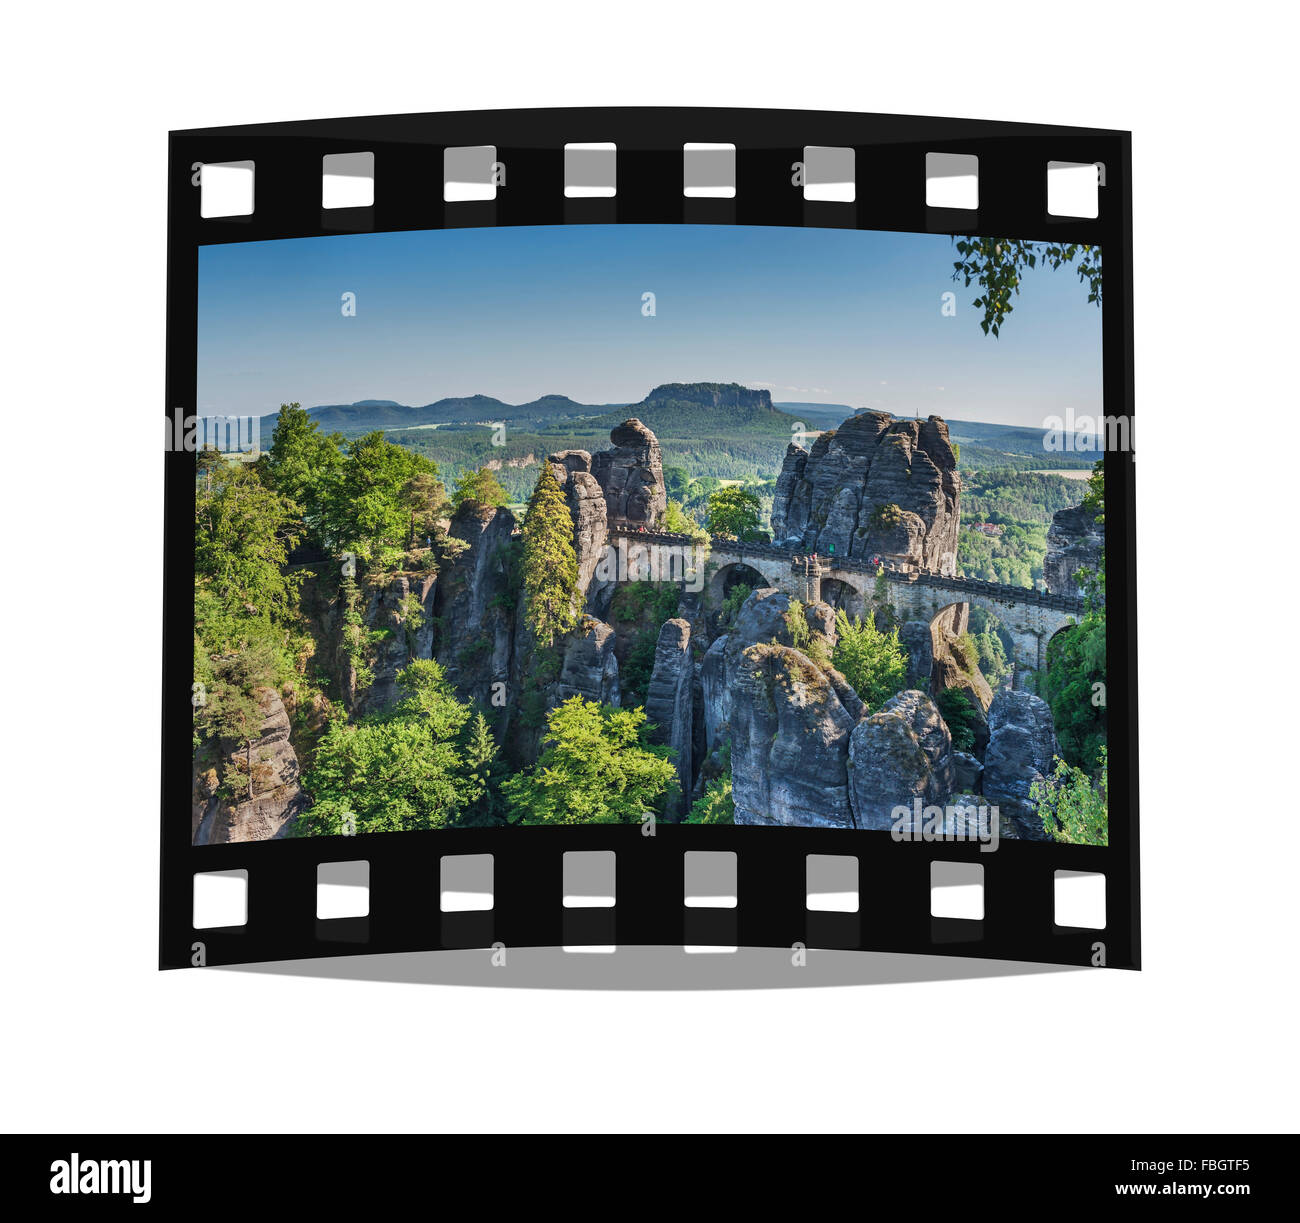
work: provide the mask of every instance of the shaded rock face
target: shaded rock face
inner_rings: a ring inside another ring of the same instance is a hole
[[[984,760],[983,793],[999,806],[1001,813],[1014,821],[1022,839],[1049,840],[1029,795],[1031,785],[1049,774],[1058,751],[1050,708],[1041,698],[1027,692],[1004,688],[999,690],[988,711],[989,741]]]
[[[930,623],[920,620],[906,621],[899,629],[899,638],[908,655],[908,662],[905,678],[906,687],[924,690],[930,689],[933,664],[933,641]]]
[[[548,693],[547,705],[553,708],[574,695],[603,704],[616,705],[620,703],[619,667],[615,652],[615,633],[609,624],[586,616],[578,629],[566,638],[559,679]]]
[[[607,518],[609,526],[650,528],[659,525],[666,510],[667,501],[664,483],[660,446],[654,433],[639,420],[632,418],[613,428],[610,435],[614,448],[593,454],[590,470],[603,492],[607,508]]]
[[[774,642],[792,647],[793,641],[785,618],[790,608],[790,597],[772,586],[753,591],[742,607],[730,632],[719,637],[710,646],[701,664],[701,682],[707,748],[711,753],[729,733],[733,707],[733,688],[740,657],[746,648],[754,644]]]
[[[953,752],[953,766],[954,784],[957,788],[965,791],[978,792],[982,783],[983,767],[974,755],[963,752]]]
[[[578,588],[586,606],[593,611],[593,604],[608,604],[608,594],[600,583],[592,590],[593,578],[605,549],[607,526],[607,505],[603,489],[591,472],[592,457],[587,451],[571,450],[550,455],[548,459],[558,482],[565,493],[574,525],[573,541],[578,564]]]
[[[1044,577],[1048,592],[1079,597],[1083,592],[1074,576],[1082,567],[1097,573],[1100,567],[1104,551],[1104,527],[1097,522],[1093,511],[1081,505],[1056,511],[1048,531],[1046,556],[1044,562]]]
[[[837,635],[835,624],[835,609],[823,601],[804,603],[804,616],[811,632],[823,634],[833,643]]]
[[[194,845],[207,845],[284,838],[306,803],[299,789],[299,761],[290,741],[290,718],[278,693],[266,687],[257,693],[265,717],[258,738],[249,745],[224,744],[221,758],[213,775],[196,779],[192,827]],[[227,804],[213,794],[214,784],[228,765],[233,765],[241,774],[252,779],[249,793],[239,803]]]
[[[367,714],[379,712],[396,703],[401,695],[396,682],[397,675],[415,659],[431,659],[434,635],[433,612],[437,580],[434,575],[420,576],[400,575],[384,586],[369,589],[364,617],[369,628],[387,630],[389,635],[375,646],[371,669],[373,678],[370,686],[356,694],[355,677],[344,687],[355,694],[351,708],[354,713]]]
[[[652,742],[669,746],[674,751],[681,796],[679,808],[687,802],[692,789],[694,730],[694,689],[695,669],[690,652],[691,628],[686,619],[672,618],[662,624],[656,646],[655,659],[644,706],[648,724],[653,725],[648,737]]]
[[[860,561],[878,553],[893,563],[946,574],[955,574],[960,512],[960,480],[945,421],[933,416],[924,422],[894,419],[885,413],[861,412],[815,440],[810,451],[791,443],[778,477],[771,518],[774,541]],[[872,520],[877,509],[896,504],[901,512],[899,522],[887,524]]]
[[[734,671],[731,731],[732,790],[736,824],[793,825],[808,827],[852,827],[846,776],[852,720],[825,674],[802,653],[786,645],[756,644],[742,650]]]
[[[731,704],[731,695],[726,676],[726,653],[730,635],[723,635],[712,642],[700,666],[700,681],[707,752],[713,752],[730,732]]]
[[[894,809],[901,805],[914,812],[914,801],[920,798],[922,806],[945,803],[953,790],[955,773],[950,732],[933,701],[920,690],[907,690],[890,699],[879,711],[856,724],[850,739],[848,782],[855,825],[861,829],[892,830],[897,820]],[[912,829],[913,815],[900,822],[900,828]]]
[[[699,667],[700,701],[708,760],[729,740],[735,823],[839,827],[852,827],[846,780],[848,736],[863,705],[838,671],[824,671],[794,646],[786,618],[790,610],[791,597],[774,588],[762,588],[749,595],[729,633],[712,642]],[[814,606],[805,615],[820,631],[826,617]]]
[[[937,695],[947,688],[956,688],[966,693],[979,715],[983,715],[993,700],[993,690],[979,668],[979,655],[966,648],[958,634],[966,633],[966,604],[962,603],[960,626],[955,634],[937,619],[933,625],[933,657],[931,690]]]
[[[435,603],[438,622],[436,657],[457,689],[490,707],[492,684],[509,680],[513,644],[512,615],[508,605],[515,599],[508,585],[504,554],[516,522],[508,509],[483,506],[466,502],[451,520],[449,533],[469,545],[438,580]]]

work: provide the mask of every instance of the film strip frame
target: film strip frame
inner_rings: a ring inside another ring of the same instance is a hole
[[[189,825],[193,594],[193,458],[182,451],[166,453],[160,967],[169,968],[385,952],[504,946],[695,945],[853,949],[1130,968],[1140,967],[1134,475],[1132,448],[1106,454],[1110,844],[1104,847],[1004,841],[993,854],[970,842],[894,842],[888,833],[830,829],[665,825],[646,837],[639,827],[524,828],[422,832],[192,846]],[[850,228],[1094,243],[1104,249],[1103,390],[1106,417],[1133,417],[1131,151],[1127,132],[944,118],[802,111],[666,108],[582,109],[438,113],[308,121],[172,132],[169,147],[166,413],[196,411],[198,247],[211,244],[398,230],[564,224],[710,224]],[[510,175],[493,200],[443,200],[444,149],[491,145]],[[790,174],[808,146],[854,149],[856,190],[853,202],[806,200]],[[199,165],[247,161],[256,164],[256,209],[248,216],[205,218],[200,215]],[[442,857],[483,854],[494,858],[493,908],[477,912],[441,912],[439,897]],[[318,866],[360,859],[369,862],[369,916],[321,921],[315,916]],[[246,870],[247,913],[244,925],[196,930],[192,923],[195,873]],[[1097,163],[1105,168],[1097,218],[1054,218],[1047,209],[1047,163]],[[931,869],[935,861],[982,865],[985,915],[978,921],[930,916]],[[563,855],[586,850],[615,854],[616,903],[610,908],[569,908],[563,902]],[[978,156],[978,210],[929,208],[925,196],[926,155],[931,151]],[[1053,883],[1057,871],[1100,873],[1107,879],[1104,930],[1056,926]],[[685,905],[685,853],[717,851],[736,854],[736,907],[699,909]],[[564,145],[600,141],[617,147],[617,194],[607,198],[565,197]],[[322,157],[372,151],[376,192],[371,207],[322,209]],[[729,199],[684,196],[683,146],[696,141],[735,145],[735,195]],[[809,854],[856,859],[859,903],[854,914],[809,910],[806,879]]]

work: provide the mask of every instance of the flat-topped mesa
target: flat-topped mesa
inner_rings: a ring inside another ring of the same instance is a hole
[[[608,526],[654,528],[661,524],[667,505],[660,447],[656,435],[638,419],[630,418],[611,430],[612,449],[596,452],[591,459],[591,472],[603,491],[607,508]]]
[[[956,574],[961,482],[945,420],[933,415],[924,420],[897,420],[885,413],[863,411],[817,437],[809,449],[790,443],[776,485],[771,519],[774,542],[860,562],[876,555],[897,566],[950,575]]]
[[[642,404],[651,406],[665,402],[676,403],[690,403],[709,408],[729,407],[734,408],[754,408],[772,410],[773,406],[769,391],[765,389],[755,389],[732,383],[668,383],[654,387],[645,398]]]

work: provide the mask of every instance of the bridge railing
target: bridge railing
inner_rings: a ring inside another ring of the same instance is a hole
[[[906,571],[888,566],[874,566],[863,562],[816,554],[825,575],[833,576],[837,571],[854,572],[875,577],[882,571],[887,580],[900,584],[918,584],[956,592],[981,595],[998,601],[1037,605],[1079,614],[1087,609],[1082,598],[986,581],[982,579],[947,576],[930,572]],[[778,544],[710,536],[710,546],[713,553],[725,553],[742,562],[747,557],[771,557],[792,560],[813,555],[800,548],[793,548]],[[693,545],[696,539],[689,534],[659,531],[643,531],[611,526],[607,534],[647,543],[661,543],[674,546]]]

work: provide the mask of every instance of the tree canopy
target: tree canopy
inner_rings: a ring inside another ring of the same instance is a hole
[[[549,463],[544,463],[523,521],[522,534],[521,576],[525,595],[525,619],[538,644],[547,648],[577,624],[580,610],[577,604],[578,566],[573,540],[573,522],[566,498]]]
[[[456,481],[451,499],[454,507],[458,509],[463,504],[470,503],[494,507],[503,507],[509,503],[509,499],[495,472],[486,466],[481,468],[465,471]]]
[[[605,706],[573,696],[548,713],[542,753],[533,772],[510,777],[501,785],[512,823],[556,825],[598,823],[640,824],[649,813],[662,810],[668,797],[678,789],[671,749],[647,743],[644,710]]]
[[[720,489],[709,496],[707,513],[709,531],[715,534],[732,536],[743,539],[750,533],[758,529],[761,518],[761,504],[757,496],[741,486],[731,485]]]
[[[984,333],[997,337],[1013,309],[1012,298],[1018,295],[1025,270],[1034,268],[1040,263],[1054,270],[1074,263],[1078,277],[1088,288],[1088,301],[1100,306],[1102,299],[1102,272],[1101,249],[1096,246],[1010,239],[969,237],[955,240],[955,248],[960,257],[954,264],[953,281],[963,280],[965,288],[976,282],[983,291],[971,304],[982,310],[981,326]]]
[[[837,640],[832,655],[833,664],[844,676],[870,711],[875,711],[886,701],[900,691],[905,680],[908,656],[900,641],[897,628],[888,633],[880,633],[871,617],[850,619],[842,608],[836,611]]]
[[[470,702],[458,700],[440,665],[430,659],[414,661],[396,677],[405,696],[391,711],[353,724],[340,720],[332,723],[317,746],[313,765],[303,781],[313,806],[297,820],[296,835],[316,835],[444,828],[475,812],[487,796],[489,771],[496,752]]]

